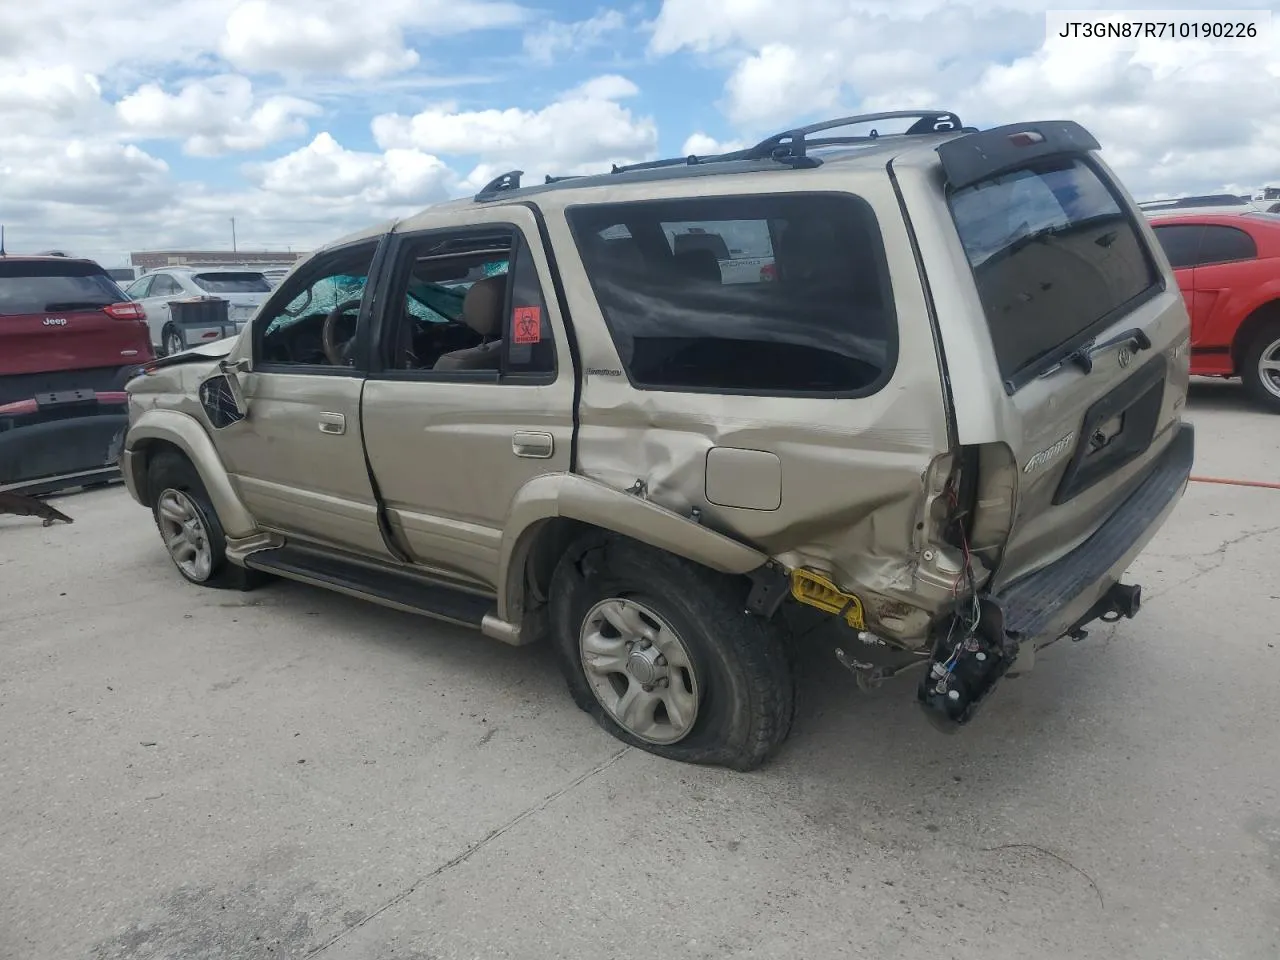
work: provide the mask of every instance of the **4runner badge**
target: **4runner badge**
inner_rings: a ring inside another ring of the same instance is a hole
[[[68,321],[64,318],[46,317],[43,322],[43,325],[48,326],[66,326]]]
[[[1062,438],[1049,447],[1034,454],[1027,462],[1023,469],[1025,474],[1029,474],[1051,462],[1065,452],[1069,447],[1074,435],[1073,431]]]

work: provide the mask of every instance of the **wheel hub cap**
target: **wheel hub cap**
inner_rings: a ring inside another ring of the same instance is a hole
[[[636,737],[654,744],[672,744],[684,738],[694,728],[700,700],[699,684],[688,649],[669,623],[647,606],[630,599],[610,598],[597,603],[586,615],[580,634],[580,653],[586,679],[597,700],[614,721]]]
[[[656,647],[650,645],[642,649],[641,644],[636,644],[629,655],[627,661],[627,672],[636,681],[643,685],[652,686],[660,680],[666,678],[665,660]]]
[[[173,562],[190,578],[197,581],[205,581],[212,573],[212,551],[203,519],[194,503],[182,490],[167,489],[160,494],[157,502],[159,522],[163,539]]]

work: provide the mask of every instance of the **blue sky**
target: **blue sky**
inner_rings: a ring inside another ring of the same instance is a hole
[[[975,125],[1060,117],[1081,120],[1103,143],[1105,156],[1139,198],[1222,189],[1245,190],[1280,179],[1276,37],[1268,32],[1244,47],[1169,41],[1132,46],[1046,39],[1045,1],[995,0],[976,7],[934,0],[651,0],[615,6],[572,0],[528,4],[510,0],[61,0],[56,4],[0,5],[0,213],[13,249],[65,248],[118,264],[130,250],[175,245],[227,246],[234,215],[241,245],[305,248],[366,224],[472,191],[493,173],[519,166],[530,176],[604,169],[613,163],[729,147],[807,120],[869,110],[946,107]]]

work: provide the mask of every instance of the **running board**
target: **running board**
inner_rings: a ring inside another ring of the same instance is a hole
[[[492,598],[425,581],[419,577],[388,568],[375,567],[307,549],[286,545],[252,552],[242,560],[246,567],[293,580],[325,588],[392,608],[480,630],[490,637],[512,645],[520,645],[520,631],[496,618],[495,603]]]

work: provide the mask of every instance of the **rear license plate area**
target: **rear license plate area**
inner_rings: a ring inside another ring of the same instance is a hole
[[[1053,505],[1067,502],[1143,454],[1154,438],[1163,404],[1167,366],[1164,355],[1158,355],[1128,379],[1098,400],[1087,410],[1082,422],[1077,446],[1055,493]]]

